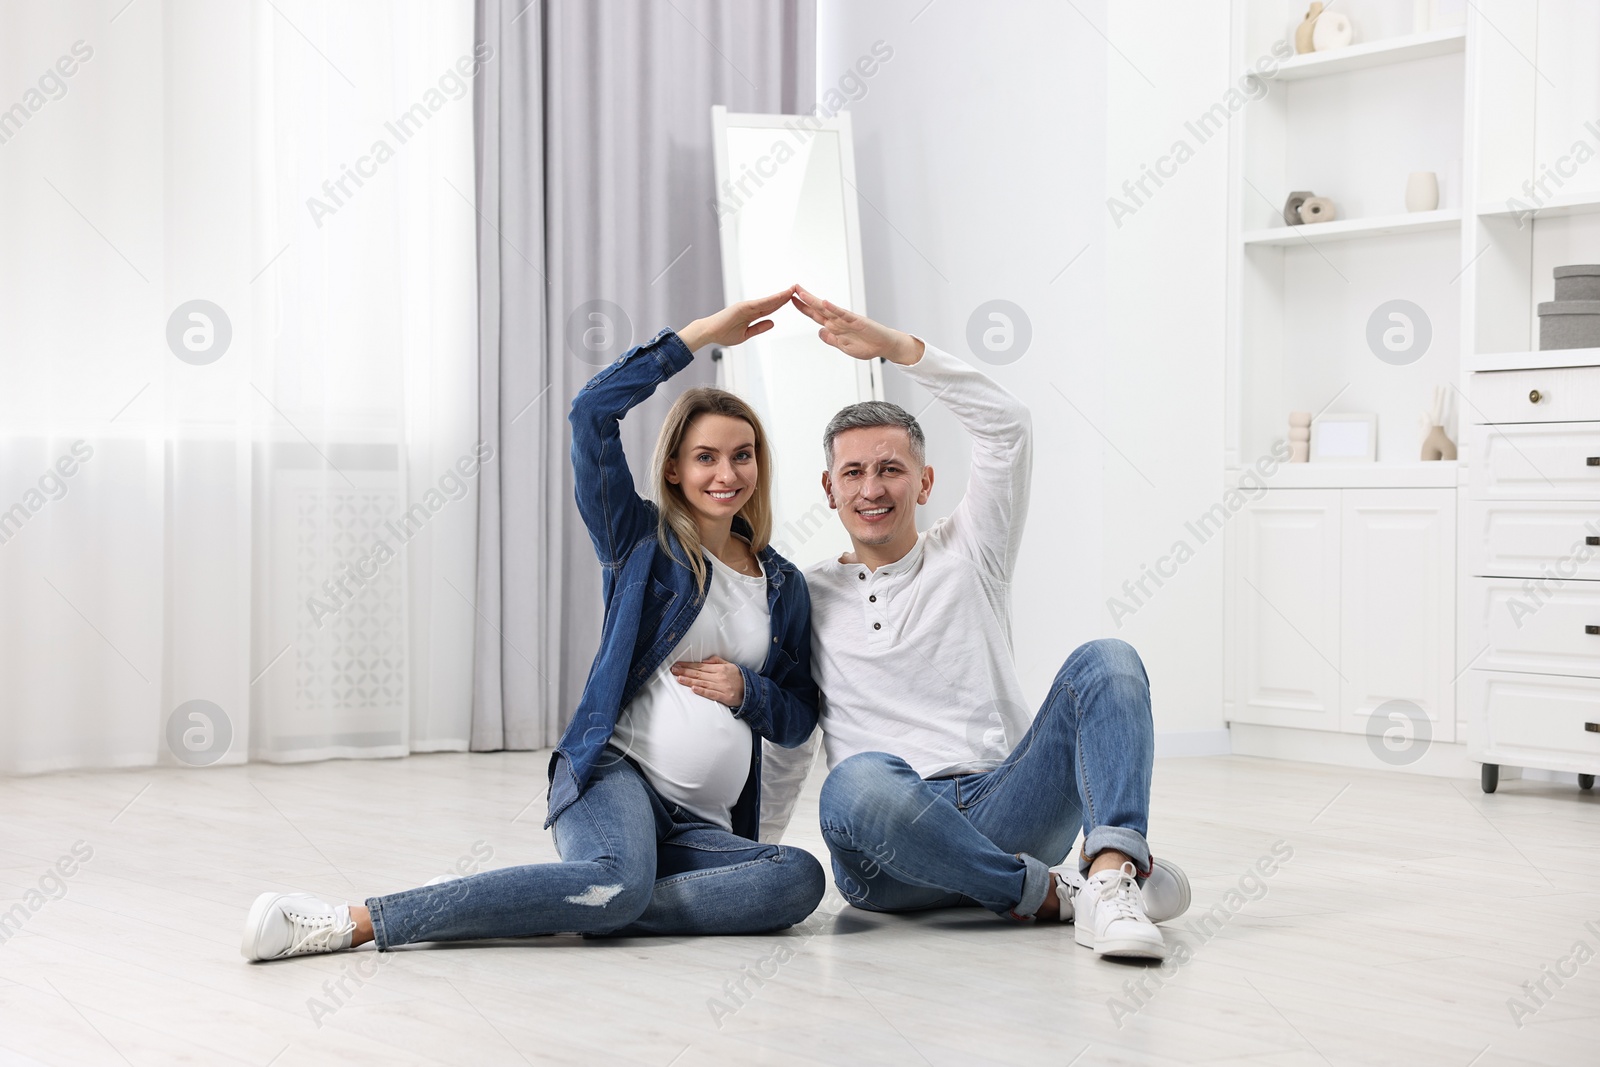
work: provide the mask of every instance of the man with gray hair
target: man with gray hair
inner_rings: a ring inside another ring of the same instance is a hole
[[[999,385],[949,353],[799,290],[792,303],[820,326],[821,340],[857,359],[886,358],[945,404],[973,437],[971,472],[966,492],[952,513],[919,533],[915,509],[927,502],[934,480],[918,420],[897,405],[873,400],[840,411],[825,430],[822,489],[850,535],[854,550],[805,571],[812,599],[813,674],[822,692],[821,731],[830,770],[820,797],[821,826],[840,893],[858,909],[894,912],[976,904],[1010,918],[1074,921],[1076,942],[1104,956],[1164,958],[1165,943],[1154,923],[1173,919],[1189,906],[1188,880],[1171,862],[1153,859],[1146,839],[1153,747],[1149,684],[1134,648],[1115,638],[1087,642],[1068,656],[1038,714],[1030,714],[1015,667],[1010,630],[1011,586],[1027,509],[1033,453],[1029,409]],[[815,750],[815,741],[800,750],[769,750],[765,758],[763,841],[781,834]],[[1081,824],[1084,851],[1067,859]]]

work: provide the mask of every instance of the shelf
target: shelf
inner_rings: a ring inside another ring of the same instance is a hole
[[[1600,212],[1600,193],[1589,192],[1556,196],[1534,210],[1534,220]],[[1477,213],[1482,218],[1515,218],[1524,213],[1521,209],[1509,208],[1504,201],[1480,203]],[[1527,197],[1517,197],[1523,203],[1532,203]]]
[[[1558,349],[1524,352],[1492,353],[1482,353],[1462,358],[1463,370],[1470,372],[1513,370],[1532,370],[1564,367],[1600,365],[1600,348],[1583,348],[1579,349]]]
[[[1426,462],[1420,461],[1408,462],[1326,463],[1283,463],[1269,477],[1262,479],[1268,488],[1450,488],[1458,485],[1459,462],[1454,460]],[[1238,488],[1241,470],[1227,470],[1225,484],[1230,488]],[[1255,487],[1253,483],[1243,488],[1248,492]]]
[[[1333,241],[1355,239],[1395,234],[1449,229],[1458,227],[1462,218],[1462,212],[1453,208],[1431,211],[1303,224],[1299,226],[1280,226],[1243,233],[1243,244],[1273,246],[1314,245]]]
[[[1275,80],[1294,81],[1416,60],[1465,50],[1466,30],[1462,27],[1385,39],[1319,53],[1310,53],[1283,61],[1277,69]]]

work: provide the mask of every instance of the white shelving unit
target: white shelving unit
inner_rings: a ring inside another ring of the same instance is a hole
[[[1265,480],[1269,489],[1309,488],[1449,488],[1457,486],[1464,471],[1457,461],[1418,462],[1412,463],[1319,463],[1287,464],[1279,467],[1271,477]],[[1238,487],[1240,472],[1230,472],[1228,487]]]
[[[1464,51],[1466,46],[1466,28],[1453,28],[1433,32],[1415,33],[1358,44],[1334,51],[1299,55],[1278,65],[1277,78],[1284,81],[1294,81]]]
[[[1533,220],[1542,220],[1600,212],[1600,194],[1593,192],[1580,192],[1564,195],[1558,194],[1542,201],[1537,206],[1525,195],[1517,198],[1527,207],[1509,207],[1505,201],[1481,203],[1478,209],[1478,216],[1493,219],[1516,219],[1527,213],[1531,207]]]
[[[1466,356],[1463,361],[1463,370],[1467,373],[1492,370],[1521,370],[1600,365],[1600,348],[1585,348],[1536,351],[1513,353],[1483,353]]]
[[[1477,627],[1465,574],[1466,488],[1472,474],[1467,386],[1474,369],[1595,365],[1600,352],[1537,353],[1537,303],[1552,299],[1554,265],[1600,261],[1600,9],[1590,0],[1473,0],[1466,26],[1414,33],[1410,5],[1374,0],[1340,0],[1358,35],[1350,48],[1292,58],[1257,76],[1265,91],[1231,120],[1225,487],[1267,486],[1242,505],[1228,542],[1225,615],[1229,651],[1225,693],[1236,751],[1381,767],[1365,735],[1386,703],[1404,700],[1428,718],[1421,758],[1382,760],[1405,770],[1476,774],[1469,756],[1472,710],[1461,679],[1482,649],[1467,647]],[[1250,471],[1288,433],[1287,414],[1294,411],[1377,413],[1377,463],[1341,465],[1285,464],[1259,480]],[[1300,23],[1305,0],[1234,0],[1234,70],[1250,70]],[[1375,312],[1394,299],[1420,306],[1431,342],[1415,360],[1400,366],[1379,358],[1367,340]],[[1461,451],[1455,463],[1421,463],[1419,416],[1442,384],[1455,401],[1446,429]],[[1288,227],[1280,205],[1298,189],[1333,198],[1340,215],[1335,222]],[[1437,211],[1405,212],[1405,179],[1412,170],[1438,172],[1442,197]]]
[[[1248,245],[1293,246],[1300,243],[1313,244],[1324,242],[1358,239],[1404,233],[1454,229],[1460,226],[1463,216],[1459,209],[1440,209],[1431,211],[1355,219],[1338,219],[1332,222],[1290,226],[1286,224],[1276,227],[1246,232],[1240,240]]]

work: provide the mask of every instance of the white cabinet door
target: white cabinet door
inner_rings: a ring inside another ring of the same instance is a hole
[[[1236,616],[1241,671],[1233,721],[1330,730],[1339,729],[1340,489],[1273,489],[1247,505],[1236,518],[1240,535],[1237,558]]]
[[[1372,711],[1389,701],[1410,701],[1431,721],[1432,740],[1455,741],[1453,681],[1456,490],[1438,489],[1347,489],[1342,491],[1340,613],[1341,728],[1348,732],[1365,732]]]

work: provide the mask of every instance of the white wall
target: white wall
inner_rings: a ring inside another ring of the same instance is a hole
[[[1109,105],[1106,194],[1122,197],[1122,182],[1136,180],[1184,138],[1194,152],[1161,186],[1145,182],[1152,194],[1117,226],[1106,213],[1109,333],[1102,428],[1128,458],[1111,455],[1105,475],[1103,601],[1118,596],[1138,610],[1113,622],[1111,610],[1101,607],[1106,629],[1138,647],[1150,672],[1160,755],[1228,751],[1222,714],[1223,646],[1223,538],[1201,542],[1184,527],[1222,497],[1228,140],[1221,133],[1198,145],[1184,124],[1221,100],[1240,78],[1230,67],[1230,7],[1227,0],[1201,0],[1163,7],[1157,19],[1147,6],[1124,1],[1110,4],[1106,34],[1116,47],[1108,64]],[[1178,539],[1187,539],[1195,554],[1160,585],[1146,578],[1144,603],[1135,606],[1121,589],[1170,553]]]
[[[869,314],[967,358],[1030,404],[1034,415],[1037,453],[1028,529],[1016,581],[1014,632],[1021,678],[1029,696],[1041,701],[1062,661],[1077,644],[1108,633],[1100,604],[1104,442],[1072,405],[1098,424],[1105,408],[1101,385],[1106,349],[1104,208],[1106,55],[1104,41],[1071,6],[1041,1],[989,5],[911,0],[867,4],[818,0],[818,95],[822,95],[881,39],[894,50],[851,103]],[[921,415],[937,480],[922,526],[951,510],[966,483],[968,439],[953,417],[891,366],[886,371],[888,398]],[[966,343],[968,318],[979,305],[996,298],[1020,305],[1033,327],[1030,347],[1016,362],[997,367],[979,361]],[[1103,21],[1102,2],[1078,3],[1087,17]]]
[[[878,38],[896,50],[853,103],[869,314],[968,356],[965,321],[983,300],[1007,298],[1024,308],[1035,330],[1031,349],[1014,364],[985,368],[1034,410],[1038,449],[1032,510],[1017,580],[1015,631],[1023,683],[1040,698],[1065,655],[1085,639],[1117,635],[1139,648],[1151,676],[1159,753],[1227,751],[1222,706],[1222,543],[1199,545],[1194,557],[1129,615],[1115,620],[1106,600],[1157,560],[1222,491],[1225,182],[1229,149],[1223,137],[1204,145],[1120,227],[1113,224],[1105,198],[1171,147],[1187,120],[1217,101],[1230,86],[1226,0],[1198,0],[1152,17],[1148,6],[1129,3],[894,3],[819,2],[818,91],[823,92]],[[938,481],[923,524],[948,511],[965,481],[967,444],[961,429],[936,405],[923,416]],[[927,399],[890,369],[889,397],[917,412]]]

